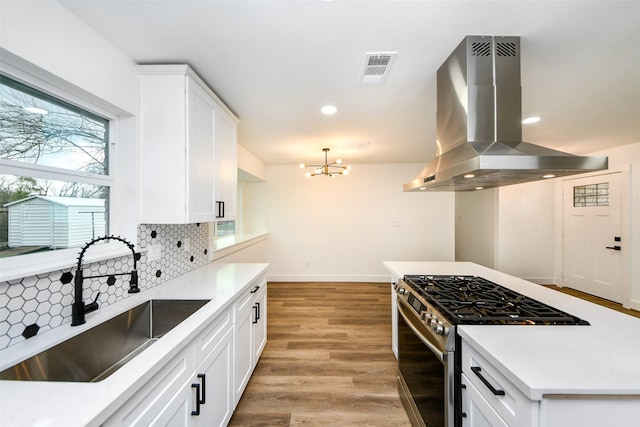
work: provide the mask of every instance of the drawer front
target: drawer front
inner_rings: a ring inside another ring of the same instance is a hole
[[[480,393],[466,375],[462,373],[461,378],[461,382],[463,386],[462,395],[462,399],[463,427],[510,427],[500,416],[496,411]]]
[[[232,318],[233,308],[230,307],[214,319],[197,337],[195,341],[195,361],[196,365],[202,362],[215,347],[226,332],[230,330],[233,326],[233,320]]]
[[[164,425],[165,408],[171,406],[170,402],[174,401],[176,396],[181,394],[184,389],[188,388],[187,384],[191,378],[195,368],[193,352],[193,346],[189,346],[163,368],[146,384],[139,390],[119,409],[105,422],[104,426],[114,426],[144,427],[160,425]]]
[[[511,426],[524,426],[537,425],[538,407],[537,402],[531,400],[525,395],[491,363],[471,346],[463,340],[462,351],[462,370],[468,380],[495,411]]]

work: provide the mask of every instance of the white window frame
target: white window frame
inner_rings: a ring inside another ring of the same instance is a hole
[[[85,182],[109,187],[109,233],[128,239],[133,245],[137,244],[137,237],[134,226],[128,223],[137,221],[137,207],[133,205],[130,216],[116,214],[124,208],[122,197],[124,183],[118,181],[117,170],[118,155],[117,150],[119,134],[119,111],[109,103],[98,98],[36,66],[9,54],[0,49],[0,72],[6,76],[61,100],[109,120],[108,161],[108,175],[103,176],[51,167],[0,159],[0,173],[75,182],[80,175]],[[70,248],[40,253],[26,254],[0,259],[0,282],[12,280],[69,268],[75,266],[80,248]],[[131,252],[126,246],[114,241],[92,247],[84,259],[85,264],[101,260],[127,255]]]

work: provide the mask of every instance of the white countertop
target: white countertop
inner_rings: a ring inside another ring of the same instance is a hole
[[[259,263],[235,264],[212,263],[143,292],[131,296],[117,303],[87,314],[86,324],[75,327],[64,325],[8,348],[0,352],[0,366],[1,370],[88,329],[130,308],[150,299],[212,299],[206,305],[106,379],[95,383],[0,381],[0,423],[3,427],[18,426],[73,426],[98,425],[103,422],[135,392],[135,388],[145,384],[175,353],[176,349],[185,345],[197,335],[199,327],[211,320],[229,306],[237,295],[246,288],[267,269],[268,264]]]
[[[384,262],[385,268],[398,278],[406,274],[448,274],[480,276],[590,322],[590,326],[528,325],[463,325],[458,327],[458,333],[492,363],[530,399],[537,400],[548,394],[593,395],[640,395],[640,319],[615,311],[473,263],[437,262]]]

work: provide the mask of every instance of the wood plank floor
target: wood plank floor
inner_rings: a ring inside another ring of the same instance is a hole
[[[234,426],[284,426],[297,425],[320,426],[411,426],[400,400],[397,389],[397,364],[391,350],[390,285],[385,283],[268,283],[268,341],[261,358],[229,425]]]

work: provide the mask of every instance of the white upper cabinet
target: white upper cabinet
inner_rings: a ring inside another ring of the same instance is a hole
[[[216,113],[216,126],[215,131],[216,145],[215,149],[216,157],[216,173],[216,217],[220,220],[236,220],[237,170],[237,122],[233,117],[221,110]]]
[[[236,183],[235,178],[237,119],[219,99],[187,65],[144,65],[138,67],[140,75],[140,120],[141,142],[141,215],[140,222],[176,224],[215,221],[220,205],[216,201],[230,194],[235,195],[225,207],[235,214],[235,203]],[[233,180],[228,177],[229,162],[233,162]],[[220,174],[220,184],[215,184]],[[225,156],[232,160],[224,160]]]

